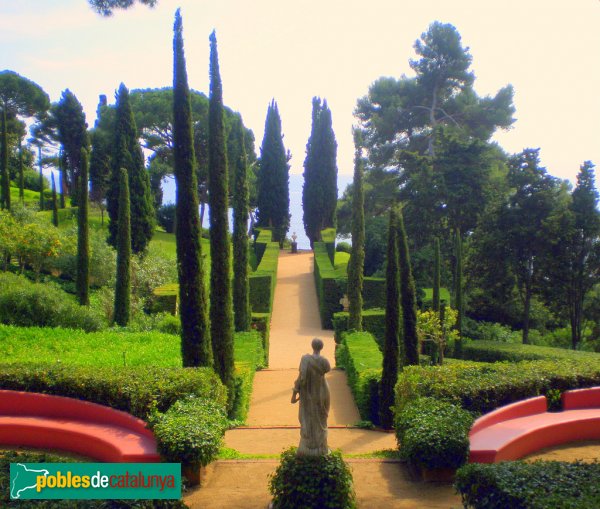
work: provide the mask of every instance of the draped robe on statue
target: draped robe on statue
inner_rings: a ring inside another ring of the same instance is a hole
[[[299,369],[299,376],[294,385],[294,391],[299,392],[299,417],[301,428],[301,438],[297,454],[310,456],[325,455],[329,453],[327,442],[327,421],[330,404],[329,388],[324,375],[331,370],[329,360],[319,355],[307,354],[302,357]]]

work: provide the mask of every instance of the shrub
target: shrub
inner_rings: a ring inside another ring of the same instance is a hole
[[[269,490],[273,497],[273,509],[354,509],[356,504],[351,471],[343,459],[340,452],[333,452],[325,456],[296,456],[296,448],[292,447],[282,453],[281,463],[269,481]]]
[[[255,249],[260,246],[259,264],[256,270],[249,274],[250,294],[250,304],[253,312],[264,313],[270,313],[272,310],[278,263],[279,247],[278,243],[270,242],[270,238],[271,232],[262,230],[259,236],[261,240],[269,238],[269,242],[262,242],[258,240],[255,243]]]
[[[77,304],[72,296],[67,294],[56,286],[48,284],[35,284],[25,278],[8,273],[0,274],[0,323],[21,326],[61,327],[91,331],[97,331],[103,328],[104,324],[100,317],[87,307],[82,307]]]
[[[487,509],[523,508],[534,509],[556,508],[585,509],[600,506],[600,463],[591,463],[587,464],[578,462],[571,463],[548,461],[538,461],[531,463],[518,461],[490,464],[468,464],[457,470],[455,487],[460,493],[465,507]]]
[[[345,266],[343,272],[335,269],[332,263],[327,250],[327,245],[322,242],[315,242],[313,246],[314,252],[314,272],[315,282],[319,304],[322,327],[328,329],[333,328],[332,320],[333,314],[343,310],[342,306],[340,302],[346,292],[347,278],[345,271]]]
[[[0,369],[0,388],[44,393],[76,398],[108,406],[125,411],[142,419],[146,420],[154,410],[165,411],[177,401],[191,394],[214,401],[219,407],[224,407],[226,400],[226,392],[217,375],[210,368],[167,368],[154,366],[139,368],[135,368],[62,365],[43,365],[37,364],[19,365],[1,364]]]
[[[469,439],[468,434],[474,419],[470,413],[453,404],[431,398],[419,398],[406,404],[396,416],[396,434],[402,457],[414,465],[431,469],[436,468],[456,468],[467,461],[469,450]]]
[[[485,413],[510,403],[547,393],[551,389],[565,390],[600,385],[600,362],[589,358],[582,358],[578,360],[568,359],[528,361],[512,363],[478,363],[467,361],[446,363],[442,366],[413,366],[405,368],[400,374],[396,388],[396,403],[398,409],[407,402],[418,397],[430,397],[448,401],[477,413]]]
[[[497,323],[478,321],[466,318],[463,323],[463,327],[464,335],[472,339],[477,340],[493,341],[507,343],[520,343],[522,338],[520,331],[513,331],[510,327]]]
[[[101,500],[49,500],[24,502],[20,500],[10,500],[10,489],[3,489],[0,495],[0,505],[6,508],[22,508],[27,506],[48,509],[78,509],[82,508],[97,509],[104,509],[108,507],[117,507],[121,509],[133,508],[138,509],[148,509],[187,508],[188,506],[179,500]],[[23,452],[12,450],[0,452],[0,486],[8,488],[10,484],[10,463],[75,463],[80,462],[72,457],[64,457],[49,453],[41,452]]]
[[[223,406],[210,400],[194,396],[190,396],[176,402],[164,413],[153,414],[150,419],[150,426],[156,439],[158,451],[167,461],[196,466],[204,466],[211,462],[217,455],[221,446],[224,433],[228,426],[228,422]]]
[[[178,335],[181,333],[181,323],[179,317],[166,313],[160,320],[157,325],[158,330],[163,333]]]
[[[161,206],[157,211],[157,224],[164,228],[166,233],[174,233],[175,219],[175,204],[167,204]]]
[[[256,330],[260,335],[261,337],[264,355],[264,360],[263,364],[265,367],[268,366],[269,358],[268,359],[269,353],[270,327],[270,320],[271,316],[270,313],[252,313],[251,320],[252,318],[251,326],[252,330]]]
[[[337,243],[336,248],[335,247],[336,252],[344,252],[350,254],[351,254],[352,248],[351,244],[347,242],[342,241]]]

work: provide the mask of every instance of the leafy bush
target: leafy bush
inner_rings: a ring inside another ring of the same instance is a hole
[[[89,308],[78,305],[72,296],[51,284],[35,284],[23,277],[8,273],[0,274],[0,323],[23,326],[60,327],[90,331],[100,331],[104,326],[102,319]]]
[[[538,461],[531,463],[518,461],[490,464],[480,464],[476,463],[464,465],[457,471],[455,486],[462,496],[464,507],[479,509],[503,509],[507,508],[522,509],[543,509],[552,508],[587,509],[600,506],[600,463],[592,463],[588,464],[577,462],[572,463],[543,461]]]
[[[168,313],[164,313],[157,325],[157,328],[159,332],[170,334],[179,335],[181,332],[181,322],[179,316],[174,316]]]
[[[269,351],[270,331],[270,321],[271,317],[270,313],[252,313],[251,320],[251,328],[259,333],[261,337],[264,356],[263,366],[268,366],[269,359],[268,356]]]
[[[292,447],[282,453],[281,463],[269,481],[269,490],[273,497],[273,509],[356,509],[356,504],[351,471],[343,459],[340,452],[333,452],[325,456],[296,456],[296,448]]]
[[[522,339],[520,331],[514,331],[508,326],[497,323],[481,321],[477,321],[466,318],[463,323],[464,323],[463,331],[464,335],[472,339],[477,340],[491,341],[507,343],[520,343]]]
[[[224,407],[227,398],[226,390],[213,370],[208,368],[166,368],[153,366],[136,368],[60,365],[45,365],[35,364],[21,365],[1,364],[0,369],[0,388],[44,393],[76,398],[89,401],[125,411],[142,419],[146,420],[154,410],[165,411],[178,400],[192,394],[214,401],[217,405]]]
[[[396,387],[396,405],[400,408],[410,400],[420,397],[430,397],[448,401],[477,413],[485,413],[510,403],[547,393],[551,389],[565,390],[600,385],[600,361],[583,357],[577,360],[570,359],[525,361],[513,363],[500,362],[492,364],[467,361],[446,363],[442,366],[408,366],[399,375]]]
[[[351,244],[347,242],[341,241],[343,242],[338,242],[336,245],[336,252],[344,252],[350,254],[351,254],[352,248]]]
[[[223,405],[204,398],[191,396],[176,402],[164,413],[156,413],[151,416],[149,423],[157,442],[158,451],[167,461],[196,466],[204,466],[211,462],[217,455],[221,446],[224,433],[228,426],[228,422]]]
[[[468,434],[474,419],[470,413],[453,404],[431,398],[418,398],[406,404],[396,416],[395,428],[401,456],[412,464],[427,468],[457,468],[468,460],[469,447],[469,439]]]
[[[71,457],[64,457],[49,453],[41,452],[22,452],[8,450],[0,452],[0,485],[4,488],[0,493],[0,505],[5,508],[19,508],[30,507],[48,509],[76,509],[80,508],[99,509],[104,509],[108,507],[117,507],[121,509],[133,508],[138,509],[148,509],[187,508],[188,506],[179,500],[135,500],[131,499],[125,500],[42,500],[36,501],[32,500],[25,502],[21,500],[11,500],[9,487],[10,483],[10,463],[75,463],[79,462]]]
[[[167,204],[161,206],[157,211],[157,224],[164,228],[167,233],[174,233],[175,217],[175,204]]]

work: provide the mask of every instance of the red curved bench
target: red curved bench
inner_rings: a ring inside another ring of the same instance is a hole
[[[161,461],[153,434],[146,426],[145,422],[127,413],[94,403],[60,396],[7,390],[0,390],[0,444],[65,450],[106,462],[157,462]]]
[[[537,450],[552,446],[575,441],[600,439],[600,387],[567,391],[562,394],[563,412],[547,412],[547,401],[545,396],[528,399],[505,406],[482,416],[475,421],[469,434],[470,442],[469,462],[489,463],[518,459]]]

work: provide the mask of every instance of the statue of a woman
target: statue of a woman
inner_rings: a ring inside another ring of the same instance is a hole
[[[329,454],[327,443],[327,421],[330,403],[330,397],[329,390],[325,375],[331,368],[328,360],[320,355],[323,345],[323,340],[315,338],[312,342],[313,353],[304,355],[301,359],[298,378],[295,382],[291,402],[295,403],[299,401],[299,417],[301,428],[301,437],[297,455],[315,456]]]

